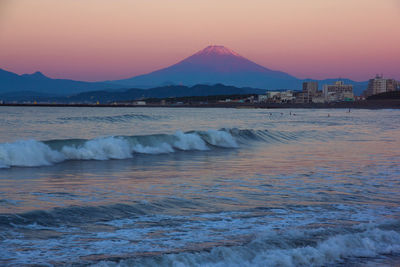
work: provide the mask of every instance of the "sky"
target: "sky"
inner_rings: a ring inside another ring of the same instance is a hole
[[[90,81],[112,80],[132,77],[172,65],[209,45],[224,45],[245,57],[265,67],[286,72],[299,78],[350,78],[358,81],[370,79],[378,73],[390,78],[400,79],[400,0],[112,0],[0,0],[0,68],[20,74],[40,71],[52,78],[63,78]]]

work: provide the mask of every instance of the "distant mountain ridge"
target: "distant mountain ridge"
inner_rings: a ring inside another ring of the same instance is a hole
[[[97,101],[101,103],[110,103],[116,101],[121,101],[136,100],[146,98],[164,98],[175,97],[198,96],[225,95],[265,94],[265,90],[246,87],[242,88],[220,84],[212,85],[206,85],[200,84],[191,87],[179,85],[173,86],[165,86],[148,89],[140,89],[136,88],[116,91],[115,90],[109,91],[94,91],[81,93],[73,96],[43,99],[43,100],[56,101],[60,103],[69,103],[73,102],[80,103],[96,103]]]
[[[128,88],[149,88],[162,87],[168,85],[184,85],[190,87],[199,84],[206,84],[210,85],[221,84],[229,85],[237,87],[246,87],[257,88],[267,90],[287,89],[296,90],[301,90],[303,81],[304,81],[284,72],[269,69],[253,62],[233,51],[223,46],[212,45],[205,48],[175,64],[163,69],[158,70],[150,73],[120,80],[99,82],[87,82],[64,79],[53,79],[46,76],[39,71],[31,74],[24,74],[20,75],[1,69],[0,70],[0,99],[21,99],[23,92],[26,92],[24,99],[30,99],[36,96],[56,96],[75,95],[83,92],[116,89],[124,90]],[[367,81],[361,82],[357,82],[347,79],[341,79],[346,83],[353,84],[355,94],[360,95],[367,85]],[[321,88],[323,84],[332,84],[337,79],[327,79],[325,80],[314,80],[319,82]]]
[[[48,80],[52,79],[46,76],[41,72],[39,71],[37,71],[31,74],[22,74],[21,77],[29,78],[37,80]]]
[[[64,79],[53,79],[46,76],[40,72],[36,72],[32,74],[24,74],[20,75],[1,69],[0,70],[0,93],[3,94],[7,93],[14,94],[23,91],[36,92],[41,94],[64,95],[74,94],[86,91],[95,90],[123,87],[123,86],[110,83],[98,82],[87,82]]]

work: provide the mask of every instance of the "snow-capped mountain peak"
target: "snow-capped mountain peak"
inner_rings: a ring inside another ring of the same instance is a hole
[[[207,47],[193,55],[213,55],[211,54],[218,55],[229,55],[233,56],[242,57],[242,56],[230,49],[220,45],[211,45]]]

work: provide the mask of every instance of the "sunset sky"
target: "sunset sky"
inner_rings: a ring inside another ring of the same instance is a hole
[[[19,74],[40,71],[53,78],[66,78],[91,81],[121,79],[153,71],[173,64],[211,44],[224,45],[245,57],[265,67],[286,72],[300,78],[332,78],[343,77],[366,81],[377,73],[383,73],[385,77],[400,79],[400,0],[205,0],[0,0],[0,67]]]

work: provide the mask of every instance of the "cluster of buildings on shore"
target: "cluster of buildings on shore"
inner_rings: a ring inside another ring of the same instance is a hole
[[[372,95],[399,90],[400,90],[400,82],[393,79],[385,79],[382,75],[378,75],[374,78],[369,80],[368,86],[362,96],[355,96],[353,89],[353,85],[343,83],[345,82],[339,80],[332,84],[325,84],[322,86],[322,90],[319,90],[319,86],[317,81],[311,81],[303,82],[302,91],[297,91],[290,90],[282,91],[269,91],[264,95],[258,95],[256,102],[263,103],[261,102],[280,103],[328,103],[361,100]]]
[[[318,82],[314,81],[303,82],[303,86],[301,91],[294,91],[290,90],[284,91],[269,91],[264,95],[258,95],[258,102],[288,103],[327,103],[332,102],[351,101],[355,101],[355,96],[353,92],[353,85],[346,84],[342,81],[337,81],[333,84],[324,84],[321,91],[319,88]]]
[[[323,84],[320,91],[318,81],[309,81],[303,82],[301,91],[297,90],[266,91],[266,93],[260,95],[232,96],[236,98],[226,98],[222,95],[220,99],[213,97],[213,100],[198,100],[176,99],[172,98],[162,99],[158,103],[153,102],[147,103],[146,99],[142,99],[118,102],[106,103],[109,105],[122,105],[127,104],[137,106],[145,106],[150,104],[163,106],[167,105],[178,106],[192,104],[229,103],[283,103],[307,104],[314,103],[325,103],[348,102],[363,100],[371,96],[396,91],[395,95],[400,95],[400,82],[393,79],[387,79],[380,75],[376,75],[376,77],[369,80],[368,85],[361,96],[355,96],[353,89],[353,85],[344,83],[344,81],[339,80],[331,84]],[[69,104],[91,104],[100,105],[99,101],[94,102],[92,100],[76,103]],[[11,103],[38,104],[36,101],[12,101]],[[50,101],[43,101],[39,103],[45,103],[50,104]],[[4,104],[1,99],[0,104]],[[55,101],[51,104],[57,104]]]

